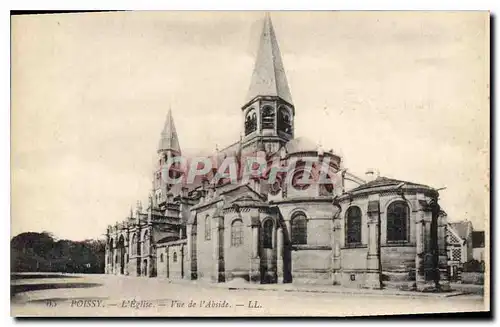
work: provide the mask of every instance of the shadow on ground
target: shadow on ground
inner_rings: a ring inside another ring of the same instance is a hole
[[[43,290],[53,289],[70,288],[88,288],[100,286],[103,284],[95,283],[44,283],[42,284],[38,284],[16,285],[11,285],[11,298],[17,294],[23,292]]]
[[[35,279],[58,278],[82,278],[78,276],[65,275],[54,273],[50,273],[42,274],[38,273],[34,274],[25,273],[19,274],[21,273],[12,273],[11,276],[11,280],[31,279]]]

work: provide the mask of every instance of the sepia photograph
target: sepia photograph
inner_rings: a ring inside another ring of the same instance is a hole
[[[355,317],[490,312],[490,13],[486,11],[117,11],[113,12],[28,13],[11,15],[11,146],[10,301],[12,317]]]

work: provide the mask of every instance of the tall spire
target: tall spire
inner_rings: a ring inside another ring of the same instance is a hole
[[[178,138],[175,127],[171,109],[169,109],[167,116],[161,136],[158,147],[158,152],[167,150],[171,150],[180,154],[181,152],[179,144]]]
[[[291,104],[293,104],[279,48],[270,16],[266,14],[264,21],[263,29],[261,34],[257,56],[250,87],[247,95],[246,102],[248,103],[258,96],[276,96]]]

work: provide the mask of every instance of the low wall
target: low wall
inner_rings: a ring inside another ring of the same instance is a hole
[[[484,273],[478,272],[462,272],[461,275],[461,280],[463,284],[469,284],[484,285]]]

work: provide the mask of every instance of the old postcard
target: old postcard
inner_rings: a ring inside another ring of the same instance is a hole
[[[489,311],[490,121],[489,92],[489,12],[195,12],[142,11],[12,15],[12,128],[11,312],[12,316],[353,316]]]

